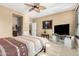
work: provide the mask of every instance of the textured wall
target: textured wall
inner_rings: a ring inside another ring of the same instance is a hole
[[[8,36],[12,36],[12,26],[13,20],[12,22],[13,18],[12,13],[13,15],[13,13],[17,15],[23,16],[23,31],[29,31],[29,25],[28,27],[29,23],[29,18],[25,15],[11,9],[1,6],[0,7],[0,37]]]
[[[42,29],[42,21],[48,20],[52,20],[53,22],[52,21],[52,26],[53,28],[52,29],[48,29],[46,30],[48,34],[50,34],[51,37],[52,33],[54,33],[54,26],[57,25],[66,24],[70,24],[70,34],[73,35],[74,34],[75,26],[75,11],[73,10],[69,11],[66,11],[61,13],[55,14],[50,15],[39,18],[38,18],[33,21],[37,23],[37,35],[40,36],[41,36],[41,35],[44,31],[44,29]]]

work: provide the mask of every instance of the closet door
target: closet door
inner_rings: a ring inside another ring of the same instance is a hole
[[[36,36],[36,23],[32,23],[31,25],[32,29],[31,27],[32,36]]]

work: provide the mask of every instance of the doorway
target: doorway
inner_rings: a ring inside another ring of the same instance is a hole
[[[23,26],[23,17],[19,15],[13,14],[13,18],[12,31],[12,35],[15,36],[21,36],[22,34],[22,32],[23,28],[22,30]]]

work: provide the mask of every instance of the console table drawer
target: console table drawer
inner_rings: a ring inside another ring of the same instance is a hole
[[[49,34],[41,34],[41,37],[48,38],[49,40]]]

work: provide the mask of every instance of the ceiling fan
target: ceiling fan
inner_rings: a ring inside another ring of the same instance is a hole
[[[46,7],[45,6],[41,6],[40,3],[36,3],[30,4],[25,3],[24,5],[31,7],[29,10],[29,11],[33,11],[34,10],[39,13],[40,11],[46,9]]]

